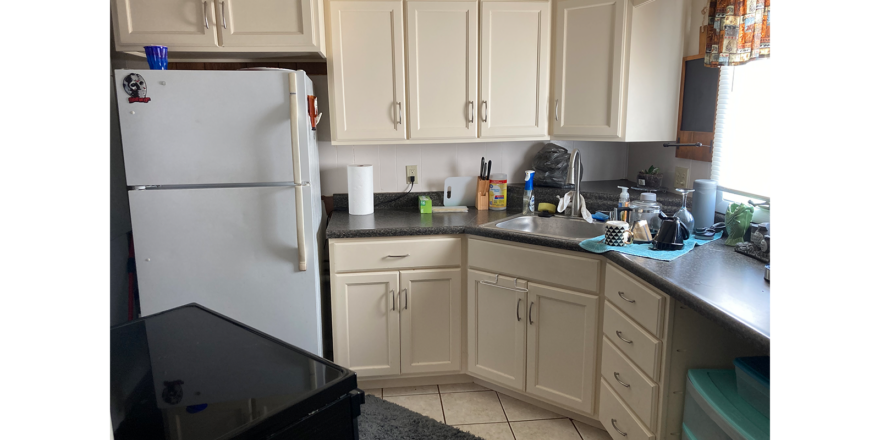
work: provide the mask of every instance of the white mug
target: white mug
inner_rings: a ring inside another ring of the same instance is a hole
[[[605,244],[609,246],[623,246],[631,244],[633,241],[633,233],[630,231],[628,222],[623,221],[608,221],[605,225]]]

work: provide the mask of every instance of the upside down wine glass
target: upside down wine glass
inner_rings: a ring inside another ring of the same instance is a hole
[[[693,215],[688,211],[686,206],[687,198],[688,194],[695,191],[694,189],[685,189],[677,188],[676,191],[682,194],[682,205],[680,209],[674,214],[674,217],[677,217],[691,235],[693,234],[694,226],[695,221]]]

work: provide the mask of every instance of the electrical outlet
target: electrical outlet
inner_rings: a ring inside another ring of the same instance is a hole
[[[687,188],[688,177],[689,169],[682,167],[675,167],[674,186],[676,188]]]
[[[406,167],[406,177],[405,181],[408,185],[409,184],[409,180],[411,176],[414,177],[414,184],[418,184],[418,172],[417,165],[409,165],[407,166]]]

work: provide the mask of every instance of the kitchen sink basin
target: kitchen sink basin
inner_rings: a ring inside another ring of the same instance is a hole
[[[586,239],[604,235],[604,223],[588,223],[582,219],[558,216],[550,217],[526,216],[520,215],[515,217],[504,219],[486,226],[536,235],[547,236],[569,239]]]

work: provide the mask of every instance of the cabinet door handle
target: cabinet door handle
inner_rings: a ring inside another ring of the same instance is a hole
[[[391,289],[392,308],[392,312],[396,310],[395,299],[395,293],[394,289]]]
[[[482,101],[483,110],[482,111],[482,122],[487,122],[488,114],[488,105],[487,101]]]
[[[529,324],[531,325],[533,324],[532,315],[532,307],[534,306],[534,302],[531,302],[529,307],[528,312]]]
[[[203,2],[203,11],[205,27],[206,29],[210,29],[209,26],[207,11],[207,1]]]
[[[624,292],[623,291],[619,291],[618,293],[621,298],[630,303],[634,303],[637,301],[635,300],[631,300],[624,296]]]
[[[227,27],[225,15],[225,2],[221,1],[220,3],[221,7],[221,11],[222,23],[224,29],[227,29]]]
[[[404,258],[410,256],[410,254],[405,254],[403,255],[388,255],[385,257],[390,258]]]
[[[470,123],[474,123],[474,101],[469,101],[470,117],[468,122]]]
[[[404,301],[405,303],[403,308],[408,310],[408,288],[406,288],[402,290],[402,291],[404,295]]]
[[[629,388],[630,386],[631,385],[627,384],[620,380],[618,372],[614,372],[614,378],[623,386]]]
[[[521,322],[520,309],[520,304],[522,300],[521,298],[518,298],[516,308],[516,315],[518,323],[520,320]]]
[[[620,331],[616,331],[618,338],[627,343],[631,343],[630,344],[634,341],[626,339],[622,336],[622,332]]]
[[[559,99],[556,99],[555,106],[555,120],[558,121],[559,121],[559,116],[558,109]]]
[[[611,421],[612,425],[616,431],[626,438],[627,434],[619,429],[616,424],[616,419],[613,419],[612,417]]]
[[[398,117],[397,124],[399,125],[403,124],[402,123],[401,102],[397,102]]]

